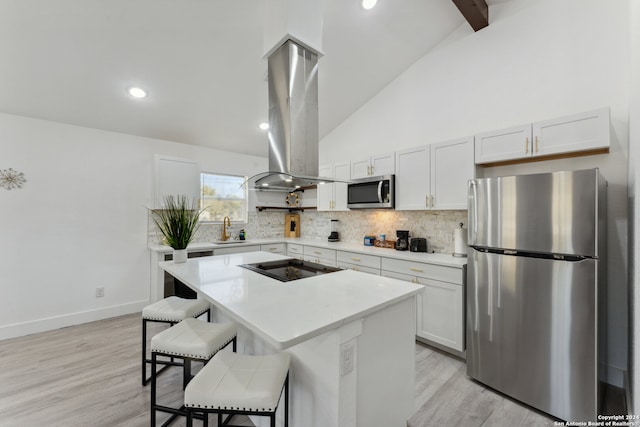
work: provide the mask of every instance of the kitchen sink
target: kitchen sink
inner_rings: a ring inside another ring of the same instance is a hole
[[[213,241],[212,243],[217,245],[232,244],[245,243],[248,241],[246,240],[228,240],[224,241],[221,240],[217,241]]]

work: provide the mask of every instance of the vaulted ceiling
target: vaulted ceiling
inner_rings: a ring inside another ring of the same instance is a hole
[[[0,112],[15,114],[118,132],[265,156],[267,152],[266,136],[257,126],[267,119],[266,60],[262,58],[265,2],[260,0],[0,0]],[[357,0],[326,0],[323,28],[323,56],[319,62],[319,107],[321,136],[328,133],[403,71],[461,25],[468,25],[452,0],[380,0],[372,11],[364,11]],[[148,91],[148,98],[133,100],[126,91],[129,86],[140,86]],[[489,6],[506,0],[492,0]]]

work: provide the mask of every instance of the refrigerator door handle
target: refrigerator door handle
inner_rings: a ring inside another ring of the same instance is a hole
[[[477,197],[477,189],[475,181],[469,180],[469,185],[471,196],[471,202],[469,205],[470,212],[470,216],[473,220],[469,227],[468,232],[468,241],[471,243],[476,243],[477,235],[478,220]]]

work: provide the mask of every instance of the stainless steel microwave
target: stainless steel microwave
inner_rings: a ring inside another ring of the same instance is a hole
[[[352,181],[348,185],[347,207],[351,209],[358,209],[371,208],[375,209],[384,208],[394,209],[395,205],[395,175],[384,175],[382,176],[369,177]]]

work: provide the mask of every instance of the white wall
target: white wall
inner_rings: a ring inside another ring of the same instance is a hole
[[[436,49],[423,57],[321,141],[320,162],[326,163],[387,151],[390,146],[400,149],[584,111],[610,105],[612,124],[612,144],[610,154],[480,170],[481,175],[500,175],[592,167],[599,167],[609,183],[608,204],[609,284],[608,348],[609,382],[622,386],[622,374],[627,365],[627,202],[629,50],[629,0],[515,0],[490,8],[490,26],[474,34],[465,24]]]
[[[640,293],[637,288],[640,277],[640,262],[637,261],[637,257],[640,252],[640,226],[636,225],[637,219],[640,212],[640,200],[636,193],[640,185],[640,128],[640,3],[635,0],[629,0],[630,5],[631,39],[631,60],[630,75],[634,77],[630,80],[629,144],[629,215],[630,220],[629,233],[631,241],[629,247],[629,289],[630,325],[629,361],[630,385],[632,396],[629,413],[634,414],[640,406],[640,317],[634,308],[640,306]]]
[[[8,191],[0,188],[0,283],[2,290],[0,301],[0,339],[7,338],[131,312],[139,311],[149,301],[150,261],[147,246],[148,222],[147,207],[152,207],[152,179],[155,154],[197,159],[205,170],[223,173],[256,173],[266,168],[266,158],[240,155],[199,147],[79,127],[0,113],[0,169],[12,168],[25,174],[27,182],[23,189]],[[95,298],[95,287],[105,287],[105,298]]]

